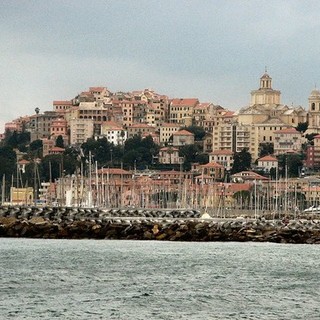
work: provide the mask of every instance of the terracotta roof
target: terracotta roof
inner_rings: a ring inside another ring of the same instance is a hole
[[[269,155],[263,157],[259,159],[257,160],[259,161],[278,161],[278,159]]]
[[[222,165],[215,162],[210,162],[204,165],[201,165],[202,168],[224,168],[224,166],[222,166]]]
[[[181,135],[185,136],[186,135],[190,136],[194,136],[194,134],[186,130],[182,130],[178,131],[172,134],[175,135]]]
[[[103,121],[101,125],[102,127],[106,127],[107,129],[122,130],[122,128],[121,124],[118,123],[114,121]]]
[[[236,177],[243,178],[245,180],[269,180],[269,178],[263,176],[256,173],[252,171],[243,171],[232,175],[232,177]]]
[[[17,162],[20,164],[28,164],[31,162],[24,159],[21,160]]]
[[[221,116],[225,117],[229,117],[234,116],[235,112],[231,111],[228,111]]]
[[[177,106],[194,106],[199,103],[199,100],[195,98],[191,98],[181,99],[183,98],[179,99],[175,98],[176,99],[172,99],[171,104]]]
[[[281,134],[279,133],[290,134],[299,134],[301,133],[294,128],[287,128],[285,129],[274,131],[274,133],[279,134],[277,133]]]
[[[90,87],[89,90],[91,92],[101,92],[105,89],[107,88],[104,87]]]
[[[72,105],[72,101],[53,101],[53,105]]]

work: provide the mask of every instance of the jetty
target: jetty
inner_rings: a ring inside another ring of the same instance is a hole
[[[163,210],[155,209],[116,209],[94,208],[5,206],[4,206],[0,210],[0,237],[14,237],[60,239],[102,239],[182,241],[243,241],[289,243],[297,243],[320,244],[320,220],[312,216],[307,216],[293,219],[289,216],[278,220],[274,215],[254,217],[247,216],[243,217],[212,217],[207,214],[202,214],[198,211],[188,209],[184,210],[170,209]]]

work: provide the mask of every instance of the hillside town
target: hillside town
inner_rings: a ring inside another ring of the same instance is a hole
[[[320,180],[317,174],[320,164],[320,90],[314,89],[306,99],[307,108],[300,106],[289,106],[281,102],[281,91],[272,88],[272,79],[266,71],[258,81],[258,88],[251,91],[249,104],[235,112],[210,102],[202,102],[192,97],[172,98],[149,89],[129,92],[112,92],[106,87],[92,87],[68,100],[54,100],[50,111],[37,107],[30,116],[21,116],[5,124],[5,131],[1,136],[0,157],[4,164],[8,155],[8,145],[12,147],[10,164],[2,168],[2,203],[25,205],[40,205],[154,208],[195,208],[222,215],[226,214],[227,210],[244,210],[282,212],[300,212],[312,206],[317,207],[320,203]]]

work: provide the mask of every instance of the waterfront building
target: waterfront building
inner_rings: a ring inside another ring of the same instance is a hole
[[[11,187],[10,190],[10,204],[13,205],[32,205],[34,202],[33,194],[34,195],[33,189],[32,187],[22,188]]]

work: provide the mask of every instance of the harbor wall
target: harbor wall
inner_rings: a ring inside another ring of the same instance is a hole
[[[216,219],[212,218],[206,219],[199,217],[187,217],[183,218],[175,217],[125,217],[106,216],[103,218],[95,213],[95,217],[91,217],[76,219],[68,214],[64,219],[60,218],[46,217],[44,213],[40,215],[28,215],[24,212],[18,213],[10,210],[6,213],[0,210],[0,237],[14,237],[60,239],[112,239],[135,240],[182,241],[244,241],[290,243],[299,243],[320,244],[320,221],[311,219],[291,220],[287,219],[269,220],[264,218],[254,219]]]

